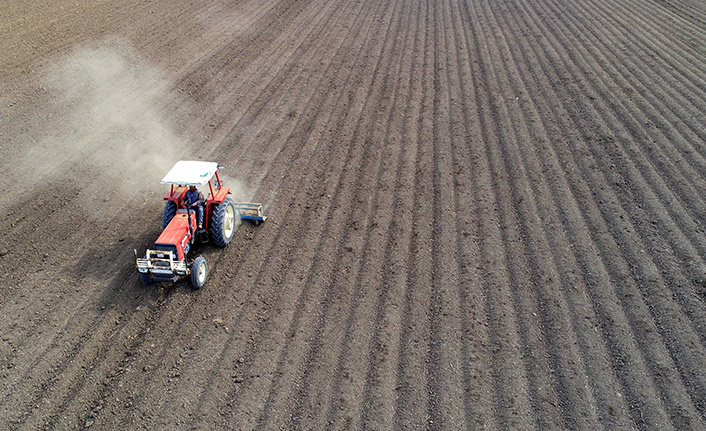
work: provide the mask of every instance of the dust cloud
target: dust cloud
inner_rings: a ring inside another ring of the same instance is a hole
[[[254,193],[253,189],[244,182],[238,179],[232,177],[227,174],[225,174],[221,171],[219,171],[219,177],[223,182],[224,186],[230,188],[231,194],[231,199],[236,202],[240,202],[249,201],[253,198]]]
[[[77,190],[79,204],[87,204],[93,207],[111,208],[138,194],[161,195],[164,191],[159,181],[176,160],[194,158],[189,149],[194,147],[180,136],[172,119],[175,109],[186,114],[190,111],[189,103],[157,69],[149,65],[133,48],[121,41],[105,41],[98,45],[79,48],[53,63],[45,77],[45,85],[53,96],[51,114],[46,120],[46,135],[29,150],[25,158],[26,168],[54,181],[65,181]]]
[[[50,97],[42,114],[33,120],[38,138],[27,145],[19,163],[9,167],[12,171],[8,178],[23,178],[23,186],[17,189],[17,195],[31,193],[32,188],[44,191],[48,185],[59,198],[68,196],[73,205],[79,205],[88,217],[107,218],[126,205],[138,211],[141,206],[160,206],[168,187],[159,182],[177,160],[201,160],[213,152],[215,145],[190,142],[187,131],[198,120],[200,109],[157,69],[126,42],[121,40],[107,40],[96,44],[79,47],[53,61],[44,73],[42,84]],[[249,201],[254,195],[253,189],[237,178],[237,168],[228,167],[219,173],[235,201]],[[7,195],[2,198],[10,201],[16,197]],[[212,160],[227,165],[226,160]]]

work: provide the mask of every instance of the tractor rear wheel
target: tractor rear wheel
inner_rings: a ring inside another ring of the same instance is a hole
[[[164,207],[163,214],[162,229],[164,230],[175,215],[177,211],[177,204],[173,201],[167,201]]]
[[[238,218],[234,203],[230,198],[226,198],[218,205],[213,208],[210,226],[211,236],[215,245],[219,247],[225,247],[230,243],[234,235],[237,226]]]
[[[195,258],[192,264],[191,271],[191,280],[190,278],[191,286],[195,289],[200,289],[205,284],[208,274],[208,266],[204,257],[200,256]]]

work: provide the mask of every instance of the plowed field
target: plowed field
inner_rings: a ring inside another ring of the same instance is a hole
[[[235,429],[603,429],[706,430],[706,3],[698,0],[404,0],[28,1],[3,1],[0,26],[0,429]],[[164,187],[158,181],[179,158],[219,161],[237,199],[263,202],[270,219],[258,227],[244,222],[227,248],[200,247],[212,270],[205,288],[194,292],[185,279],[173,285],[142,286],[135,270],[133,248],[141,254],[160,233]]]

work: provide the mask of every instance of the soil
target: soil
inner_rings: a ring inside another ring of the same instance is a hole
[[[0,430],[28,429],[439,429],[706,429],[706,3],[693,0],[525,0],[394,0],[76,1],[6,2],[0,22],[0,186]],[[158,181],[179,158],[219,161],[236,198],[263,202],[269,218],[263,225],[242,224],[228,248],[199,247],[211,270],[205,287],[194,292],[186,279],[173,284],[142,286],[135,268],[133,248],[141,254],[160,233],[164,187]]]

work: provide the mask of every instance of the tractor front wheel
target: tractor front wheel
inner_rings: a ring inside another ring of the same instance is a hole
[[[237,226],[238,218],[234,203],[230,198],[226,198],[218,205],[213,208],[210,226],[211,236],[215,245],[219,247],[225,247],[230,243],[234,235]]]
[[[191,286],[195,289],[200,289],[205,283],[207,278],[208,272],[208,266],[204,257],[199,256],[195,258],[192,264],[191,271]]]
[[[163,212],[163,216],[162,229],[164,230],[172,219],[176,214],[177,210],[177,204],[173,201],[166,201]]]
[[[155,281],[146,273],[144,273],[140,272],[139,274],[141,282],[145,285],[150,285]]]

